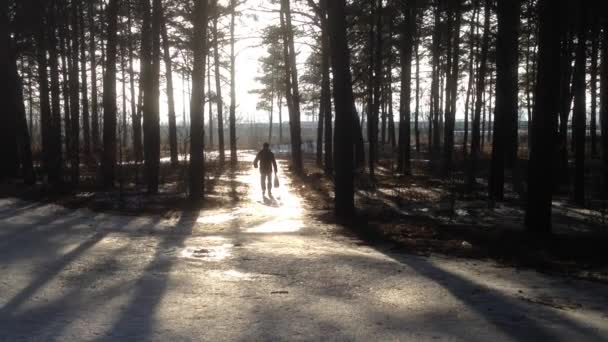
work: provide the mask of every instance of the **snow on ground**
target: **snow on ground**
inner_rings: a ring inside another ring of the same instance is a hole
[[[72,210],[49,204],[36,204],[13,199],[0,199],[0,341],[91,341],[290,340],[537,341],[608,341],[608,287],[604,285],[501,267],[489,262],[432,257],[428,258],[396,253],[382,246],[371,246],[339,233],[340,228],[316,221],[300,197],[290,190],[290,180],[283,176],[275,200],[261,198],[257,170],[252,170],[238,179],[250,185],[247,198],[231,208],[196,212],[184,212],[171,217],[149,216],[124,216],[94,212],[84,209]]]

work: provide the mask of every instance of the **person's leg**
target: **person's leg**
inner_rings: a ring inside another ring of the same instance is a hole
[[[263,191],[263,195],[265,194],[266,188],[265,178],[266,174],[262,172],[260,174],[262,193]]]
[[[272,185],[273,187],[272,180],[272,173],[268,173],[267,176],[267,184],[269,196],[272,196]]]

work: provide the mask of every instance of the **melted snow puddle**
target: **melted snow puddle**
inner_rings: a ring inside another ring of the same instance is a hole
[[[221,261],[226,259],[232,256],[232,250],[234,246],[233,244],[224,244],[217,246],[208,246],[204,247],[200,246],[194,247],[188,247],[182,250],[178,257],[187,259],[198,260],[217,261]]]

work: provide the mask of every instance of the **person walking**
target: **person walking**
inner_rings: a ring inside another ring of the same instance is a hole
[[[261,185],[263,196],[265,196],[266,188],[268,186],[268,194],[272,199],[272,171],[274,168],[275,178],[277,173],[277,165],[274,153],[270,151],[268,143],[264,143],[262,150],[258,152],[253,164],[255,168],[258,168],[258,162],[261,178]]]

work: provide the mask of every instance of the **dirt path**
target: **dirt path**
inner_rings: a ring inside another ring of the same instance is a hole
[[[519,341],[523,340],[606,341],[608,334],[608,286],[542,275],[534,272],[503,268],[487,262],[454,260],[438,257],[425,258],[395,253],[381,246],[370,246],[339,233],[340,228],[315,221],[310,210],[294,192],[282,166],[281,187],[275,191],[276,201],[262,201],[256,169],[238,176],[238,180],[248,184],[247,199],[229,209],[175,214],[171,216],[123,216],[28,203],[17,200],[0,200],[0,341],[37,340],[156,341],[225,340],[414,340]]]

